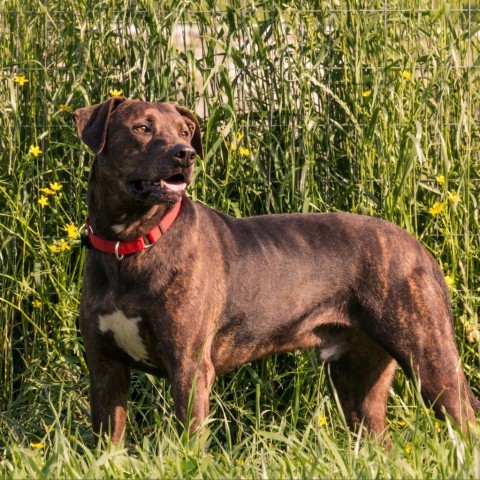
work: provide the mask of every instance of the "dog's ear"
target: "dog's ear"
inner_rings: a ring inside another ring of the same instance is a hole
[[[79,136],[89,147],[95,154],[99,154],[105,146],[108,122],[112,113],[118,105],[125,101],[126,97],[113,97],[102,103],[79,109],[72,114],[76,124]]]
[[[192,121],[195,126],[195,130],[194,130],[191,142],[192,147],[195,149],[197,155],[202,159],[204,154],[203,151],[203,147],[200,127],[198,121],[195,116],[191,111],[184,107],[177,105],[175,105],[176,110],[183,116],[187,118]]]

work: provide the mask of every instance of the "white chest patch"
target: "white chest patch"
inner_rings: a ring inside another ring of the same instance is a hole
[[[134,359],[134,360],[148,362],[148,353],[139,332],[138,324],[141,320],[141,317],[127,317],[121,310],[117,310],[111,314],[99,315],[99,328],[101,332],[111,331],[118,346]]]

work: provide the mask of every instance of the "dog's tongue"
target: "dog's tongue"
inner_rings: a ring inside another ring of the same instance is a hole
[[[187,184],[184,182],[178,182],[165,180],[161,180],[161,187],[175,192],[181,192],[186,189]]]

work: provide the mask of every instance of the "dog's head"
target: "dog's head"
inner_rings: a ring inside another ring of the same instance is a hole
[[[204,156],[199,125],[194,115],[184,107],[169,103],[153,103],[127,99],[123,97],[114,97],[102,103],[76,110],[74,114],[79,136],[97,156],[97,167],[102,175],[115,185],[116,189],[140,202],[149,204],[170,203],[179,200],[187,185],[191,182],[195,155]]]

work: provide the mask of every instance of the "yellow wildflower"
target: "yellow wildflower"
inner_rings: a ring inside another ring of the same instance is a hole
[[[59,248],[60,246],[61,251],[67,251],[71,250],[71,246],[67,240],[65,239],[61,239],[59,243]]]
[[[238,134],[237,135],[237,142],[240,142],[244,137],[244,135],[240,133]]]
[[[448,192],[448,200],[453,203],[457,202],[461,202],[460,196],[457,195],[457,194],[450,192]]]
[[[30,443],[30,446],[33,448],[37,449],[41,449],[45,448],[45,444],[43,443]]]
[[[33,155],[33,156],[37,157],[43,153],[41,149],[37,146],[31,145],[28,153]]]
[[[437,433],[441,433],[442,430],[440,424],[437,422],[434,423],[435,430],[436,428]]]
[[[72,223],[69,224],[65,226],[65,231],[67,232],[67,236],[72,239],[78,239],[79,237],[79,231],[77,227]]]
[[[406,71],[403,71],[402,74],[402,78],[407,80],[411,80],[412,77],[410,72]]]
[[[32,304],[33,308],[39,308],[43,305],[42,304],[37,298],[36,300],[32,301]]]
[[[55,183],[50,183],[49,186],[52,190],[56,192],[62,190],[63,186],[57,182],[53,182]]]
[[[19,75],[14,77],[14,82],[19,84],[19,86],[23,86],[26,83],[30,81],[23,75]]]
[[[409,455],[411,452],[412,448],[412,444],[409,442],[408,442],[405,447],[405,451],[406,455]]]
[[[445,179],[444,175],[440,175],[436,177],[437,182],[443,185],[445,183]]]
[[[247,148],[241,147],[238,150],[239,154],[245,156],[250,156],[250,152]]]
[[[323,416],[319,416],[318,420],[318,424],[321,428],[322,427],[327,425],[327,417]]]
[[[455,283],[454,277],[448,275],[444,277],[445,282],[446,282],[449,287],[453,287]]]
[[[441,213],[444,209],[445,207],[445,203],[443,202],[437,202],[439,201],[435,202],[433,206],[429,208],[429,213],[433,215],[437,215]]]
[[[55,193],[56,192],[51,189],[47,187],[45,188],[41,188],[40,191],[44,193],[46,195],[54,195]]]
[[[42,207],[46,207],[44,206],[48,205],[48,197],[43,195],[42,195],[38,201],[38,202]]]
[[[71,113],[73,111],[72,107],[68,106],[70,105],[64,104],[60,104],[59,107],[60,109],[69,113]]]
[[[371,95],[372,91],[370,90],[365,90],[367,91],[363,91],[362,94],[363,97],[369,97]]]
[[[53,244],[48,247],[51,252],[56,253],[60,253],[62,252],[71,250],[71,246],[67,240],[65,239],[61,239],[61,240]]]
[[[398,420],[400,421],[397,421],[397,425],[402,428],[406,425],[406,422],[402,420]]]
[[[110,93],[110,95],[114,97],[116,96],[120,96],[124,93],[123,92],[122,90],[115,89],[111,89],[109,93]]]
[[[236,144],[232,144],[230,148],[231,148],[232,152],[233,151],[237,150],[237,146]]]

